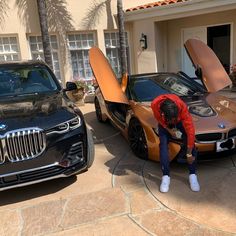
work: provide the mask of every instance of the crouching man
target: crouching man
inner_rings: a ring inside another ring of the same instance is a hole
[[[196,157],[197,153],[194,145],[195,137],[195,131],[193,123],[192,118],[185,103],[176,95],[172,94],[165,94],[157,97],[152,101],[151,107],[153,111],[154,115],[158,122],[158,132],[160,140],[160,149],[159,147],[160,162],[163,174],[160,189],[161,192],[168,192],[170,183],[169,157],[168,154],[168,144],[171,137],[181,138],[185,147],[187,160],[189,171],[189,181],[191,190],[196,192],[201,190],[199,185],[196,173]]]

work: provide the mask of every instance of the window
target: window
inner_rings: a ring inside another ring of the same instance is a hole
[[[43,48],[42,41],[42,37],[40,36],[29,36],[29,41],[31,53],[31,56],[33,60],[44,60]],[[60,68],[59,57],[59,53],[57,39],[56,35],[51,35],[50,38],[50,43],[52,55],[53,69],[54,72],[56,76],[59,80],[61,79]]]
[[[117,32],[107,32],[103,35],[105,36],[105,40],[106,54],[111,65],[115,73],[118,77],[121,77],[121,67],[119,51],[120,46],[119,37],[119,33]],[[128,41],[128,36],[126,32],[126,49],[127,55],[129,55]],[[129,66],[129,64],[129,56],[128,56],[127,60]],[[128,65],[128,69],[129,67]]]
[[[77,34],[69,34],[68,37],[68,43],[71,56],[71,60],[73,73],[73,78],[76,79],[83,79],[87,81],[87,82],[92,80],[93,76],[93,75],[89,62],[89,49],[95,45],[94,34],[95,33],[81,33]]]
[[[17,61],[20,59],[20,55],[19,50],[17,39],[15,36],[2,36],[4,37],[0,37],[0,61]]]

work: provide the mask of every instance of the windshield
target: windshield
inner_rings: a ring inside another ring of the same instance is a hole
[[[130,91],[132,99],[141,102],[145,102],[152,101],[156,97],[162,94],[172,93],[181,96],[193,96],[202,94],[206,92],[202,86],[193,80],[191,80],[175,74],[159,74],[155,75],[149,75],[133,77],[130,81]]]
[[[9,96],[13,96],[31,94],[36,94],[45,93],[58,90],[58,86],[50,73],[46,67],[42,65],[38,66],[34,65],[5,65],[0,68],[0,97]]]

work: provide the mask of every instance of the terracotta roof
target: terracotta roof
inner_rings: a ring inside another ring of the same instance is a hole
[[[162,0],[155,2],[147,4],[142,5],[135,7],[127,9],[126,12],[129,12],[145,9],[157,7],[160,7],[166,5],[181,3],[188,1],[190,0],[164,0],[160,1]]]

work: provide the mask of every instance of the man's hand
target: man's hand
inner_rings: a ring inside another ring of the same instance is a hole
[[[170,129],[167,128],[167,129],[169,133],[172,137],[177,139],[181,139],[182,135],[182,132],[181,132],[177,129],[176,128]]]
[[[187,160],[188,164],[192,164],[195,160],[195,157],[191,154],[187,154],[186,157],[187,155]]]
[[[167,129],[169,133],[172,137],[176,137],[176,130],[175,129],[171,129],[167,128]]]

